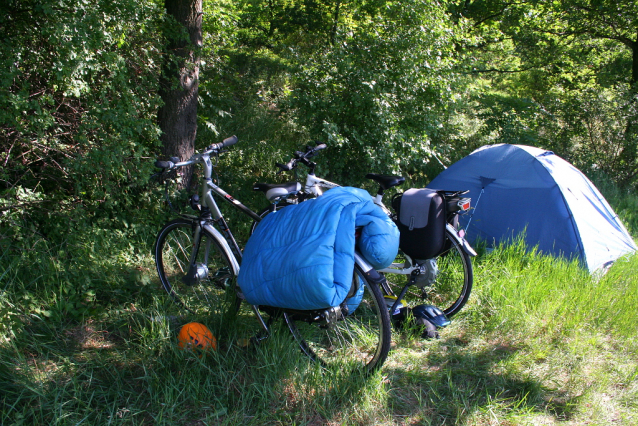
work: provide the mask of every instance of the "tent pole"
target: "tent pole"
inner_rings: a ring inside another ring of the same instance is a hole
[[[477,208],[481,197],[484,192],[485,188],[484,187],[482,188],[473,211],[471,215],[465,228],[465,232],[467,235],[467,231]]]

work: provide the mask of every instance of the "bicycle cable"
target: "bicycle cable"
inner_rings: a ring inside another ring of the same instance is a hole
[[[216,151],[215,154],[215,164],[213,165],[211,161],[212,171],[215,175],[215,179],[213,181],[216,185],[221,186],[221,182],[218,174],[216,170],[217,165],[218,167],[219,161],[219,157],[220,151]]]
[[[170,179],[166,179],[165,182],[165,198],[168,204],[170,209],[173,214],[179,214],[179,210],[176,208],[174,206],[170,200],[168,188],[171,181]]]

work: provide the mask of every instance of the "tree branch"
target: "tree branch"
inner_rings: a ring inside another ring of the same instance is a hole
[[[476,69],[469,72],[463,73],[465,74],[469,74],[492,73],[499,73],[503,74],[516,73],[525,72],[538,67],[532,66],[530,66],[525,68],[513,70],[503,70],[494,68],[490,69]]]
[[[0,206],[0,211],[5,211],[13,209],[21,208],[27,206],[35,204],[39,204],[51,201],[52,200],[36,200],[38,201],[34,201],[24,202],[20,204],[11,205],[7,206]]]

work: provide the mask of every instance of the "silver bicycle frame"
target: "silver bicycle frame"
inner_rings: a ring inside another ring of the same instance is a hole
[[[189,160],[182,162],[175,163],[174,167],[180,167],[200,163],[203,165],[204,171],[203,179],[205,184],[202,189],[201,199],[206,207],[210,210],[211,216],[211,220],[201,220],[197,222],[197,226],[195,230],[195,240],[199,241],[199,235],[201,235],[202,228],[207,230],[218,240],[230,262],[236,277],[239,273],[240,267],[241,251],[228,227],[218,206],[212,194],[214,192],[237,208],[250,216],[255,220],[260,221],[261,217],[249,209],[218,186],[212,180],[212,176],[213,168],[210,156],[213,150],[193,155]],[[268,326],[261,315],[258,306],[251,305],[251,308],[255,314],[260,325],[268,336],[270,331]],[[212,224],[217,223],[221,228],[222,232],[218,231]],[[200,247],[195,247],[192,255],[193,257]],[[207,256],[209,248],[207,246],[206,250]],[[192,264],[195,259],[191,259]]]
[[[304,187],[304,192],[311,194],[317,197],[321,196],[325,191],[334,188],[341,186],[337,184],[323,179],[317,178],[317,175],[307,174],[306,181]]]
[[[212,178],[213,166],[210,156],[216,152],[215,150],[209,150],[201,153],[195,154],[187,161],[175,163],[174,168],[200,163],[203,167],[203,179],[204,183],[201,195],[202,204],[209,209],[211,216],[210,222],[215,223],[220,229],[219,236],[222,236],[235,260],[239,265],[241,258],[241,251],[222,215],[213,195],[214,192],[224,200],[230,203],[236,208],[249,216],[256,221],[260,221],[261,217],[227,193],[213,182]]]

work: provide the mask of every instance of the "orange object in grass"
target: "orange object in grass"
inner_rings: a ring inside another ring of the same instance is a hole
[[[195,322],[185,324],[180,330],[178,337],[178,346],[183,349],[198,350],[206,350],[210,349],[215,350],[217,349],[217,343],[216,339],[208,328],[203,324]]]

